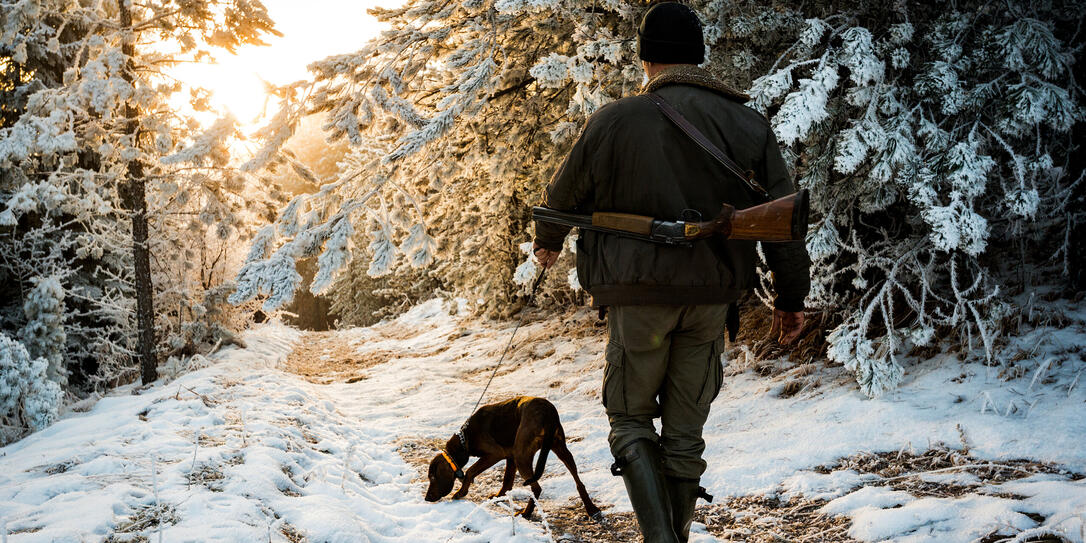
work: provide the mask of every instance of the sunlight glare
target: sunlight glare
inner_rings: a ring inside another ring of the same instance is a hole
[[[236,55],[218,50],[217,63],[181,64],[170,72],[188,86],[202,87],[212,92],[211,105],[219,112],[208,116],[205,125],[216,117],[230,113],[236,117],[244,132],[251,133],[275,108],[274,102],[268,101],[264,82],[281,85],[308,78],[307,64],[329,56],[358,50],[370,39],[377,36],[384,26],[366,12],[368,8],[380,5],[388,7],[398,4],[397,0],[312,0],[305,2],[294,0],[262,0],[282,37],[269,36],[263,39],[269,46],[246,46],[239,48]],[[187,93],[180,93],[177,98],[187,102]]]

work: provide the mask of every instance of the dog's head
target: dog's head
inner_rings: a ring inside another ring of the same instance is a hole
[[[439,453],[432,460],[429,465],[428,474],[429,485],[425,495],[425,499],[430,502],[434,502],[449,494],[452,490],[456,479],[455,473],[453,469],[445,458],[443,454]]]
[[[429,485],[425,496],[426,500],[432,502],[437,501],[451,492],[456,480],[464,478],[463,468],[469,459],[469,453],[464,448],[458,435],[454,435],[447,442],[444,449],[435,456],[430,463],[428,471]]]

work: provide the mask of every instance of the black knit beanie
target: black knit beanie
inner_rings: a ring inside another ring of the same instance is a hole
[[[638,38],[639,58],[645,61],[668,64],[701,64],[704,60],[704,45],[701,22],[695,12],[685,5],[674,2],[665,2],[653,6],[646,13],[638,30]]]

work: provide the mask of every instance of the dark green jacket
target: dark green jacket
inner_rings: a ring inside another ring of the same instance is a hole
[[[643,95],[622,98],[605,106],[590,117],[580,137],[546,189],[543,205],[557,210],[581,213],[600,211],[625,212],[678,221],[684,209],[697,210],[706,220],[717,215],[724,201],[741,209],[763,202],[671,122]],[[743,290],[755,287],[756,243],[713,239],[695,242],[693,247],[674,247],[596,232],[582,231],[577,244],[577,268],[580,284],[593,296],[595,305],[696,304],[720,304],[733,302]],[[645,90],[657,92],[742,168],[754,171],[756,179],[775,199],[795,191],[770,125],[762,115],[743,105],[746,97],[730,89],[695,66],[683,65],[667,69],[649,82]],[[810,286],[809,273],[810,260],[803,242],[762,244],[774,281],[777,309],[800,311]],[[544,248],[559,250],[570,228],[550,223],[536,222],[536,242]]]

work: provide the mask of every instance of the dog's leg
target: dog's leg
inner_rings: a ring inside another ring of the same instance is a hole
[[[490,497],[494,498],[503,496],[513,488],[516,474],[516,463],[512,456],[505,459],[506,463],[502,486],[498,493]]]
[[[461,484],[460,489],[451,497],[454,499],[460,499],[467,495],[470,486],[476,476],[492,466],[502,459],[500,456],[486,456],[479,459],[466,470],[464,479]]]
[[[528,481],[532,480],[534,473],[531,462],[534,450],[530,452],[519,448],[515,454],[516,465],[517,469],[524,480]],[[526,519],[530,519],[534,511],[535,503],[535,499],[530,498],[528,504],[518,514]],[[536,499],[541,495],[541,486],[536,482],[531,482],[529,485]]]
[[[600,514],[600,510],[591,500],[585,486],[580,479],[574,459],[567,447],[565,441],[565,436],[560,434],[553,444],[553,451],[558,458],[562,461],[572,475],[575,482],[578,493],[588,515],[593,518],[597,518]]]

